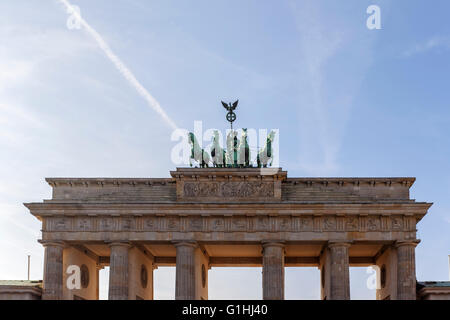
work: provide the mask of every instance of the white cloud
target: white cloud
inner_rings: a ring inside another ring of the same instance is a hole
[[[28,143],[36,138],[32,133],[36,130],[44,130],[48,127],[38,117],[35,113],[17,104],[13,105],[7,102],[6,104],[0,102],[0,144],[2,148],[9,147],[18,148],[23,147]]]
[[[302,78],[301,84],[302,100],[298,102],[306,112],[302,112],[302,118],[306,116],[310,120],[302,119],[300,127],[300,135],[302,154],[299,167],[311,174],[326,174],[337,170],[336,156],[337,150],[336,145],[333,141],[333,134],[330,130],[327,107],[323,99],[326,93],[326,72],[325,68],[330,58],[334,56],[344,41],[343,34],[327,29],[321,22],[321,18],[318,7],[311,2],[305,2],[303,7],[294,6],[294,14],[302,47],[301,60],[304,73],[298,76]],[[315,161],[310,161],[307,156],[314,153]]]
[[[11,60],[5,61],[3,59],[0,63],[0,90],[4,90],[13,83],[18,83],[30,77],[33,69],[33,64],[28,61],[15,60]]]
[[[15,226],[21,229],[20,234],[22,234],[23,236],[23,232],[27,232],[30,235],[36,238],[40,237],[40,232],[35,229],[29,227],[16,218],[4,216],[0,216],[0,221],[10,226]]]
[[[420,54],[433,50],[449,50],[450,48],[450,36],[433,36],[425,42],[423,43],[417,44],[411,48],[403,52],[403,56],[408,57],[418,54]]]
[[[54,62],[55,59],[66,59],[70,56],[77,57],[82,51],[95,49],[95,45],[83,37],[80,33],[74,32],[69,33],[66,29],[53,28],[49,27],[45,28],[38,28],[34,26],[20,25],[1,25],[0,34],[2,41],[0,45],[0,53],[1,61],[5,64],[14,64],[14,60],[25,61],[29,64],[35,64],[39,62],[48,61]]]
[[[26,126],[30,126],[42,128],[45,127],[44,123],[38,119],[36,115],[22,107],[5,104],[0,103],[0,126],[4,126],[12,122],[26,122]]]
[[[338,158],[342,144],[347,122],[351,115],[353,101],[372,61],[372,51],[375,35],[368,37],[364,28],[355,29],[355,21],[342,18],[338,12],[331,11],[316,1],[305,1],[300,3],[292,1],[292,11],[297,26],[300,48],[298,60],[298,117],[299,137],[298,143],[299,157],[294,166],[312,175],[334,175],[338,173],[340,168]]]

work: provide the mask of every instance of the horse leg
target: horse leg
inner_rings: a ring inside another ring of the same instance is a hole
[[[250,164],[249,154],[249,150],[247,149],[245,154],[246,158],[246,166],[248,167]]]

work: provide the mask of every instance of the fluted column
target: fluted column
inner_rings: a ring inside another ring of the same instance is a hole
[[[57,242],[43,242],[43,246],[45,247],[44,266],[44,272],[43,287],[42,300],[59,300],[63,299],[63,251],[64,247],[63,243]]]
[[[328,242],[328,246],[330,255],[330,293],[329,300],[349,300],[350,298],[349,264],[349,257],[348,250],[351,244],[348,242]]]
[[[410,241],[398,241],[395,245],[397,249],[397,300],[416,300],[416,284],[415,261],[415,248],[419,242],[419,240],[414,240]]]
[[[109,300],[128,300],[128,260],[130,244],[125,242],[116,242],[110,244],[110,263],[109,286]]]
[[[263,269],[262,273],[263,287],[263,300],[284,300],[284,285],[285,281],[284,272],[284,244],[279,242],[263,242]]]
[[[197,244],[194,242],[175,242],[174,244],[176,248],[176,277],[175,300],[194,300],[196,297],[196,290],[195,267],[195,249],[197,248]]]

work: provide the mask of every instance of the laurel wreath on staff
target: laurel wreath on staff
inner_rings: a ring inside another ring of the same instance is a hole
[[[228,112],[226,116],[227,121],[229,121],[232,129],[232,124],[236,119],[236,115],[234,112],[238,104],[239,100],[237,100],[233,103],[228,103],[228,104],[222,101],[221,102],[224,107]]]

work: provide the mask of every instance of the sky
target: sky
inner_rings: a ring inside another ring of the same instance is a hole
[[[193,130],[194,121],[201,120],[204,128],[216,128],[223,131],[229,127],[220,100],[230,102],[239,99],[235,128],[279,129],[279,163],[290,177],[412,176],[418,178],[410,191],[413,199],[434,203],[429,212],[418,225],[418,237],[422,240],[416,251],[417,280],[449,280],[450,229],[450,62],[450,3],[445,0],[426,1],[388,0],[223,1],[73,0],[0,0],[0,253],[0,279],[27,279],[27,255],[31,255],[31,279],[43,279],[43,248],[37,241],[40,237],[40,223],[22,204],[51,198],[51,190],[44,177],[166,177],[178,165],[172,161],[171,152],[176,143],[170,139],[175,128]],[[261,299],[261,268],[213,268],[209,273],[209,297],[215,299],[233,298]],[[286,268],[286,299],[319,299],[319,271],[314,268]],[[351,267],[351,299],[374,299],[376,290],[367,289],[368,269]],[[171,300],[174,296],[174,267],[155,270],[155,298]],[[370,15],[366,11],[371,4],[380,7],[381,29],[368,29],[366,23]],[[101,297],[107,297],[107,269],[101,272]],[[79,14],[67,10],[67,4],[79,6]]]

